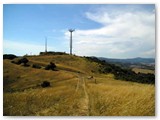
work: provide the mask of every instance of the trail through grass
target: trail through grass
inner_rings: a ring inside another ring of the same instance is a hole
[[[45,66],[51,61],[55,62],[57,66],[57,71],[47,71],[43,69],[35,69],[31,67],[25,67],[18,65],[13,64],[8,60],[4,60],[4,76],[3,107],[3,111],[5,116],[65,116],[155,116],[155,85],[150,85],[118,80],[115,80],[113,74],[100,74],[96,71],[98,68],[98,64],[89,62],[84,59],[79,57],[69,56],[39,56],[37,57],[29,57],[30,64],[36,63]],[[39,86],[44,80],[49,81],[51,86],[47,88],[43,88]],[[88,76],[93,76],[93,79],[88,79]],[[97,83],[94,82],[96,78]]]

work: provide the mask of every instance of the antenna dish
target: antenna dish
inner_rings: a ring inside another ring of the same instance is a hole
[[[76,30],[74,29],[69,29],[69,32],[74,32]]]

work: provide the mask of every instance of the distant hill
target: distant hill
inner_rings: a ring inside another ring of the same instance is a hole
[[[100,60],[105,60],[106,62],[119,63],[129,63],[133,64],[138,63],[151,64],[155,64],[155,59],[153,58],[143,58],[139,57],[135,58],[123,59],[119,59],[109,58],[99,57]]]

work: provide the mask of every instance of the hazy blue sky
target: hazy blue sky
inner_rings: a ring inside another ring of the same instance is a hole
[[[45,35],[48,39],[48,51],[56,51],[69,52],[69,35],[68,28],[73,28],[77,30],[73,33],[73,53],[77,55],[88,56],[93,56],[113,58],[122,58],[145,57],[155,57],[155,5],[130,5],[94,4],[76,4],[78,5],[70,4],[6,4],[3,7],[3,47],[3,53],[12,53],[18,55],[31,54],[39,54],[39,52],[44,51],[44,45]]]

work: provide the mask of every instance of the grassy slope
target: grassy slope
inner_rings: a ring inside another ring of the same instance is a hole
[[[36,69],[29,67],[25,67],[17,65],[10,63],[10,60],[4,60],[4,115],[93,115],[100,116],[98,115],[117,116],[121,115],[128,116],[134,115],[147,116],[151,116],[155,115],[155,88],[153,85],[149,85],[130,82],[125,81],[115,80],[112,74],[104,75],[106,74],[98,74],[98,63],[91,63],[85,59],[80,57],[65,55],[57,55],[55,56],[42,56],[28,57],[30,64],[36,63],[44,66],[53,61],[58,66],[56,71],[47,71],[43,69]],[[47,88],[42,88],[38,86],[44,80],[51,81],[51,87]],[[87,79],[90,75],[94,76],[94,79]],[[97,84],[93,83],[96,78]]]
[[[147,74],[148,73],[155,74],[154,70],[145,69],[137,68],[133,68],[132,70],[137,73],[138,73],[138,72]]]

